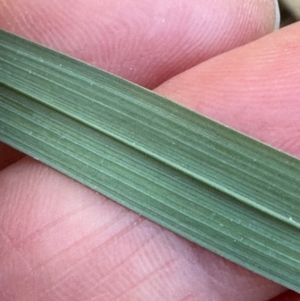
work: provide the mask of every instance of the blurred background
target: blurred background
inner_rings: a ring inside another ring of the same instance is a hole
[[[300,20],[300,0],[279,0],[280,9],[281,13],[281,27],[283,27]]]

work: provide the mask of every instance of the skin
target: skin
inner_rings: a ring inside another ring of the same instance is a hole
[[[84,1],[0,0],[0,27],[105,69],[151,89],[191,108],[294,155],[300,158],[300,99],[300,56],[299,23],[272,33],[275,22],[274,1],[244,0],[242,6],[240,0],[188,1],[166,1],[126,0]],[[0,299],[4,301],[51,300],[119,300],[151,300],[268,301],[298,301],[300,296],[282,287],[183,239],[133,213],[44,165],[2,144],[0,148]]]

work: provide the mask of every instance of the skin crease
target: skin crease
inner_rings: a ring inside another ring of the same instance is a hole
[[[3,169],[0,175],[0,271],[0,299],[5,301],[18,300],[119,300],[238,300],[269,300],[285,289],[182,239],[30,158],[25,158]],[[297,103],[299,72],[299,24],[265,37],[248,45],[205,62],[186,72],[182,72],[216,55],[261,37],[273,29],[273,1],[246,1],[242,11],[238,1],[213,1],[209,10],[203,1],[181,1],[183,8],[180,17],[200,13],[203,8],[211,12],[210,21],[204,22],[195,28],[195,23],[184,22],[189,44],[183,50],[180,43],[181,35],[175,29],[166,34],[159,24],[150,40],[158,44],[150,54],[148,43],[140,45],[140,41],[148,32],[149,25],[142,26],[146,16],[157,14],[157,10],[168,16],[158,0],[148,8],[146,2],[138,5],[140,10],[133,26],[129,26],[127,15],[132,15],[133,1],[126,1],[126,6],[114,8],[111,2],[101,1],[102,6],[94,1],[73,1],[69,9],[67,2],[23,1],[0,1],[0,27],[4,28],[75,56],[146,86],[155,87],[160,84],[156,91],[184,104],[284,149],[298,155],[295,139],[300,130],[297,122],[282,138],[282,132],[271,131],[268,137],[269,127],[253,128],[248,120],[252,111],[256,122],[262,124],[267,121],[278,130],[286,126],[292,113],[294,121],[299,114]],[[108,29],[109,22],[113,22],[107,49],[100,39],[94,40],[90,33],[90,27],[101,37]],[[290,115],[280,114],[277,103],[283,96]],[[134,41],[124,41],[123,25],[133,31]],[[289,55],[282,55],[281,39],[287,39]],[[229,81],[221,80],[231,67],[239,70],[236,76],[231,72]],[[169,28],[173,28],[181,18],[175,18],[170,11]],[[263,70],[272,75],[276,74],[276,90],[272,80],[267,81]],[[112,12],[109,21],[99,15],[103,10]],[[241,104],[248,113],[246,122],[241,112]],[[238,12],[239,22],[232,24],[232,16]],[[86,19],[88,23],[72,22],[73,18]],[[105,54],[102,58],[98,51],[104,47]],[[113,23],[120,19],[120,11],[124,17],[120,23]],[[148,63],[149,57],[153,58],[154,67]],[[299,300],[299,295],[293,295],[290,300]],[[248,100],[256,97],[255,106]],[[230,95],[234,96],[239,102],[232,102]],[[40,19],[43,23],[41,28],[36,25]],[[181,62],[181,67],[172,67],[177,62]],[[166,44],[162,43],[166,36],[170,37]],[[181,74],[164,83],[165,79]],[[286,296],[282,295],[277,301],[283,301]],[[243,57],[249,58],[250,63],[243,61]],[[127,60],[129,55],[133,55],[129,64]],[[136,68],[133,74],[128,66]],[[142,32],[134,31],[137,25]],[[269,100],[266,108],[266,92]],[[231,82],[234,89],[227,88]],[[219,15],[225,16],[222,23]],[[71,32],[72,39],[66,42]],[[214,92],[214,98],[208,98]],[[85,44],[84,52],[81,46]]]

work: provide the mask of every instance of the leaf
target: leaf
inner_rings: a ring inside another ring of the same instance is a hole
[[[0,30],[0,140],[47,164],[138,213],[186,238],[283,285],[300,292],[300,161],[294,158],[185,108],[132,83],[68,57]]]

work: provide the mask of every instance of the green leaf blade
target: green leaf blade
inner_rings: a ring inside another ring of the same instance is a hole
[[[131,83],[40,46],[23,40],[4,32],[0,32],[0,140],[21,150],[137,212],[175,232],[223,256],[271,279],[299,291],[300,251],[299,229],[300,225],[300,165],[299,160],[271,148],[182,107]]]

